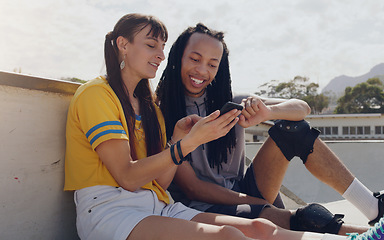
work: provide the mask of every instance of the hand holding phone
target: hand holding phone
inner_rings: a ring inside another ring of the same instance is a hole
[[[220,116],[234,109],[243,110],[243,106],[239,104],[232,102],[228,101],[230,102],[225,103],[225,104],[220,110]]]

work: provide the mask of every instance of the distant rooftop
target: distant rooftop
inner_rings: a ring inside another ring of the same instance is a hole
[[[316,118],[368,118],[377,117],[381,117],[382,114],[380,113],[362,113],[358,114],[329,114],[313,115],[309,115],[306,117],[307,119]]]

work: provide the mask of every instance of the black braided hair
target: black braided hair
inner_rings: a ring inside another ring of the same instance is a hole
[[[173,134],[174,127],[178,120],[186,116],[185,92],[181,77],[181,67],[182,57],[188,41],[192,34],[197,33],[205,34],[216,39],[222,43],[223,47],[223,53],[215,80],[211,84],[207,86],[207,115],[220,108],[228,101],[232,101],[232,95],[231,82],[228,57],[229,53],[228,49],[224,40],[224,33],[210,29],[201,23],[199,23],[194,27],[189,27],[179,36],[169,52],[168,61],[167,65],[160,79],[156,92],[157,96],[157,100],[162,111],[165,119],[167,135],[168,140]],[[235,128],[232,128],[227,135],[208,143],[208,156],[210,167],[213,168],[217,166],[220,170],[222,162],[226,163],[228,150],[230,153],[236,142]]]
[[[165,42],[168,37],[167,29],[164,24],[152,16],[137,14],[127,14],[120,19],[116,24],[113,31],[108,33],[105,40],[104,52],[107,74],[107,81],[118,97],[122,105],[127,123],[129,132],[130,146],[132,158],[136,160],[137,156],[135,146],[136,138],[134,133],[135,123],[135,113],[129,99],[129,94],[121,76],[116,39],[120,36],[125,37],[128,41],[133,42],[135,35],[147,26],[151,26],[149,33],[156,38],[160,36]],[[145,133],[145,137],[147,152],[147,156],[155,154],[162,150],[162,137],[160,125],[158,120],[151,90],[148,79],[142,79],[138,84],[134,92],[139,101],[142,126]]]

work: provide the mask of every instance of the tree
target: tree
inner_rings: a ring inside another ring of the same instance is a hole
[[[370,78],[365,82],[358,84],[354,87],[348,87],[346,88],[343,96],[339,98],[337,102],[338,104],[334,112],[338,114],[359,113],[384,113],[384,91],[383,93],[384,86],[379,78]]]
[[[308,104],[311,108],[312,113],[315,114],[320,114],[324,109],[328,107],[329,103],[329,97],[324,95],[325,94],[317,94],[315,95],[308,95],[302,98],[302,100],[303,100],[308,103]]]
[[[317,94],[317,92],[319,85],[308,80],[310,79],[306,77],[296,76],[291,81],[279,83],[277,80],[272,80],[271,82],[261,85],[261,91],[255,93],[261,96],[265,96],[277,98],[291,99],[292,98],[300,99],[306,101],[311,108],[312,113],[316,114],[321,113],[323,109],[327,108],[329,103],[329,98],[322,94]]]

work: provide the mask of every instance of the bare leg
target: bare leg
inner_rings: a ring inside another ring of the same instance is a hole
[[[209,224],[218,225],[220,226],[225,225],[232,226],[240,230],[248,237],[252,239],[282,239],[286,240],[301,239],[321,239],[323,235],[314,233],[308,233],[298,232],[287,230],[277,226],[271,222],[265,219],[260,218],[256,219],[248,219],[222,215],[207,213],[196,215],[192,220]]]
[[[213,240],[219,239],[226,240],[249,240],[253,239],[272,240],[295,240],[299,239],[306,240],[319,240],[323,238],[323,234],[296,232],[287,230],[278,227],[269,221],[263,219],[253,220],[234,217],[214,214],[201,213],[194,217],[192,221],[156,216],[151,216],[144,219],[136,226],[126,240],[149,240],[156,239],[177,240],[181,239],[192,240],[192,239]],[[251,237],[243,235],[251,235]]]
[[[365,226],[352,225],[344,223],[341,227],[338,234],[341,235],[347,235],[347,233],[358,233],[360,234],[365,232],[370,228]]]
[[[203,240],[218,239],[230,239],[248,240],[249,238],[244,236],[244,234],[236,228],[228,226],[218,226],[179,219],[157,216],[149,216],[141,221],[133,230],[126,240],[151,240],[155,239],[162,240],[178,240],[182,239],[189,240],[199,239]]]
[[[378,207],[379,201],[374,195],[372,191],[367,188],[357,180],[341,161],[324,142],[317,137],[317,133],[311,132],[304,133],[308,130],[308,126],[302,130],[299,130],[298,135],[293,134],[290,138],[285,135],[290,133],[285,131],[285,130],[289,131],[290,127],[289,124],[284,127],[282,123],[275,126],[278,128],[271,128],[271,136],[278,141],[295,141],[293,142],[282,142],[281,146],[285,154],[290,158],[295,154],[304,155],[307,153],[302,151],[308,151],[306,144],[299,141],[306,141],[302,136],[311,136],[310,142],[314,141],[313,148],[313,152],[306,156],[306,167],[313,176],[331,187],[357,208],[370,220],[377,219],[378,217],[379,211]],[[270,197],[276,190],[277,182],[281,181],[282,175],[277,175],[278,179],[275,181],[264,183],[258,183],[265,196],[266,200],[270,201]],[[262,157],[256,156],[256,160],[267,161]],[[275,170],[268,169],[267,173],[279,172]],[[271,163],[277,163],[280,158],[275,158]],[[268,186],[272,186],[272,191],[265,190]],[[285,150],[288,152],[285,152],[284,148],[292,148]],[[284,167],[284,172],[286,169],[285,162]],[[280,166],[271,166],[275,168]],[[268,148],[273,149],[269,145]],[[300,144],[303,144],[303,149]],[[256,178],[262,178],[262,176]],[[259,170],[264,171],[265,169]],[[268,145],[263,145],[263,147]]]
[[[263,145],[253,160],[253,165],[258,188],[263,196],[268,202],[273,203],[278,193],[288,167],[289,163],[275,143],[271,138],[268,138]],[[352,182],[355,178],[352,174],[340,160],[326,145],[322,140],[316,138],[314,145],[314,149],[313,153],[309,154],[307,161],[305,165],[308,170],[314,176],[337,191],[341,196]]]
[[[253,161],[253,169],[255,174],[256,182],[258,188],[265,200],[272,204],[276,198],[278,194],[283,180],[289,165],[289,163],[275,143],[271,138],[267,138],[267,139],[262,146],[256,155]]]
[[[268,138],[263,145],[253,160],[253,164],[257,185],[261,194],[268,202],[273,203],[279,191],[287,169],[289,165],[289,161],[285,157],[272,139]],[[317,139],[314,145],[314,151],[309,155],[305,165],[310,172],[316,177],[333,188],[341,194],[346,190],[353,180],[354,176],[350,172],[339,159],[321,140]],[[266,208],[261,212],[260,217],[270,220],[275,224],[286,229],[290,229],[290,218],[292,211],[274,208]],[[360,233],[364,232],[369,228],[353,225],[343,224],[338,234],[344,235],[347,233],[356,232]]]
[[[354,177],[352,174],[340,160],[326,145],[322,140],[316,138],[314,145],[314,151],[308,157],[307,161],[305,165],[307,169],[311,172],[311,174],[337,191],[341,196],[345,191],[350,185],[354,179]]]

